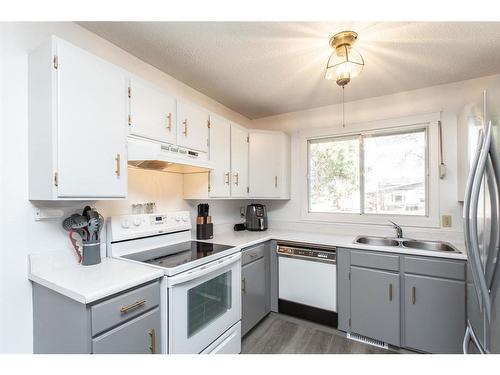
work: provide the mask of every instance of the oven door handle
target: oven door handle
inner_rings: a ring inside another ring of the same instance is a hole
[[[179,275],[168,278],[168,287],[184,283],[207,275],[231,265],[241,260],[241,253],[240,252],[231,255],[220,259],[186,272]]]

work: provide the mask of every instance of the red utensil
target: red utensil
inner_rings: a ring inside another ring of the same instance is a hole
[[[83,258],[78,246],[77,240],[74,239],[73,236],[74,233],[78,234],[78,232],[72,229],[69,232],[69,238],[72,245],[77,255],[78,259],[78,263],[81,263]]]

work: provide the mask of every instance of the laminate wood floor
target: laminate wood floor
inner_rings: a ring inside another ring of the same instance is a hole
[[[381,354],[396,353],[391,350],[387,350],[347,339],[343,333],[332,328],[294,318],[281,314],[271,313],[243,338],[242,343],[242,354]]]

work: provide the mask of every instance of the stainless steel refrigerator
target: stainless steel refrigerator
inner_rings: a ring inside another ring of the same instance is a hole
[[[465,107],[458,125],[466,128],[468,143],[466,152],[470,155],[467,159],[469,170],[464,199],[464,236],[468,256],[467,275],[467,326],[464,336],[463,349],[464,353],[500,353],[500,290],[499,286],[500,270],[498,265],[499,241],[500,162],[500,81],[486,90],[478,101]]]

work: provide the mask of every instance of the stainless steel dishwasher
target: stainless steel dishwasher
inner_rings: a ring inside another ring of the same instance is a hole
[[[297,243],[279,243],[277,247],[278,263],[278,312],[335,327],[337,326],[337,295],[336,248]]]

